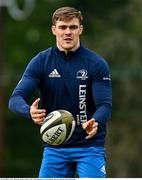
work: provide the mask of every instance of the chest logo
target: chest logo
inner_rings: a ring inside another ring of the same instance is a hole
[[[47,76],[54,78],[60,78],[62,76],[58,73],[57,69],[55,69]]]
[[[87,76],[88,74],[87,70],[83,69],[82,69],[78,71],[77,70],[77,75],[76,78],[78,79],[85,80],[89,77]]]

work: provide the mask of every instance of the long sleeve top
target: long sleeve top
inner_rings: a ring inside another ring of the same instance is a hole
[[[30,61],[25,70],[21,79],[14,90],[9,100],[9,109],[14,112],[25,117],[30,119],[30,109],[29,100],[37,88],[40,92],[41,102],[41,107],[47,110],[47,114],[55,110],[63,109],[70,111],[73,115],[76,121],[76,127],[71,139],[61,146],[69,147],[72,146],[98,146],[103,147],[105,143],[106,129],[106,121],[110,118],[112,106],[112,94],[110,72],[108,64],[104,59],[94,52],[86,48],[82,45],[75,51],[66,53],[61,51],[56,47],[51,47],[39,53]],[[97,121],[99,125],[97,133],[93,138],[86,140],[85,138],[87,134],[82,128],[81,124],[85,122],[93,117]]]

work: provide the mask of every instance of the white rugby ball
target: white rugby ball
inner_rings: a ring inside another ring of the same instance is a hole
[[[58,145],[62,144],[68,140],[69,140],[72,135],[75,128],[75,120],[73,116],[69,111],[63,110],[57,110],[48,114],[42,124],[40,129],[40,133],[43,141],[48,144],[51,145]]]

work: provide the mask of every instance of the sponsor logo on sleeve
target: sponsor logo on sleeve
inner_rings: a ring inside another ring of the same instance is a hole
[[[107,77],[103,77],[103,80],[106,81],[107,80],[111,81],[111,79],[110,75]]]

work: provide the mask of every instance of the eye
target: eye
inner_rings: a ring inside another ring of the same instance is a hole
[[[71,30],[75,30],[79,28],[79,26],[77,25],[65,26],[67,25],[61,25],[60,24],[59,29],[64,30],[66,30],[68,28]]]
[[[69,26],[69,29],[72,30],[78,29],[78,25],[73,25]]]
[[[64,25],[60,25],[62,26],[59,26],[59,29],[64,30],[68,27]]]

